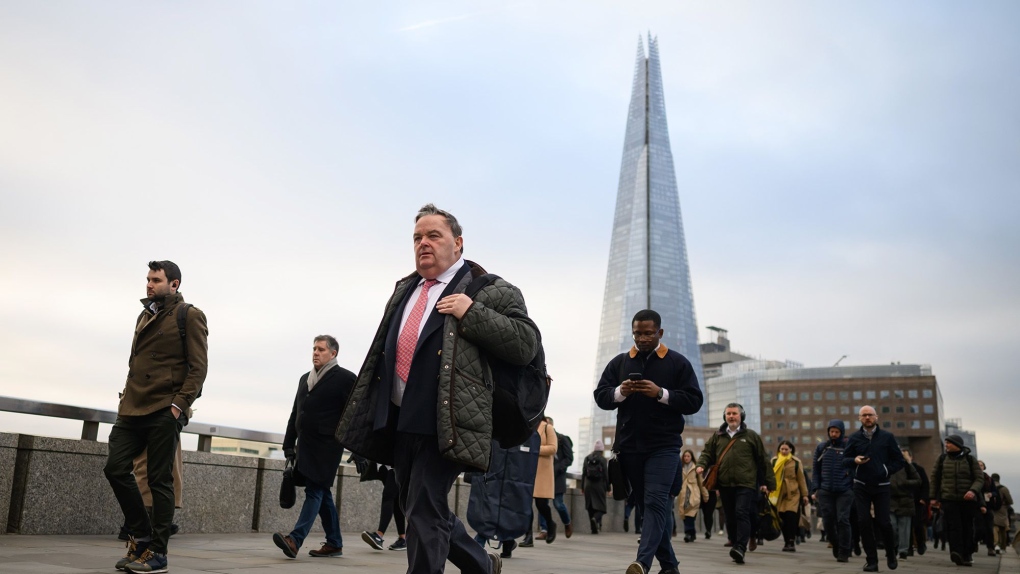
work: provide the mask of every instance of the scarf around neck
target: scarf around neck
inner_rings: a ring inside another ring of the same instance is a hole
[[[309,393],[320,379],[322,375],[326,374],[331,369],[338,364],[336,356],[321,367],[318,371],[314,368],[309,372],[307,382]]]
[[[774,492],[775,497],[774,504],[778,499],[778,495],[782,488],[783,479],[785,472],[784,472],[786,463],[792,459],[792,453],[788,455],[777,455],[776,461],[773,468],[776,484],[776,488]],[[773,498],[771,494],[769,498]]]

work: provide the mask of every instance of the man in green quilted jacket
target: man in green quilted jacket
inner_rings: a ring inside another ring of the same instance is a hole
[[[484,470],[488,467],[492,434],[492,376],[485,359],[496,358],[514,365],[527,365],[539,350],[538,330],[529,317],[520,290],[500,278],[492,281],[470,298],[464,292],[471,280],[487,273],[480,266],[463,258],[462,227],[453,215],[428,203],[417,213],[413,235],[415,271],[397,282],[335,434],[346,449],[394,469],[399,492],[398,501],[407,519],[408,574],[437,574],[444,571],[447,559],[466,574],[499,574],[501,567],[499,554],[486,554],[449,508],[448,495],[457,476],[468,468]]]

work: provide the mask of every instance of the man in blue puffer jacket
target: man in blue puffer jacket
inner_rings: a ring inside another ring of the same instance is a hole
[[[843,455],[848,442],[843,421],[837,418],[829,422],[828,431],[829,440],[821,443],[816,447],[813,460],[812,479],[815,490],[812,496],[817,502],[825,530],[833,549],[833,554],[839,562],[848,562],[851,544],[851,531],[850,516],[854,500],[853,483],[843,463]]]
[[[853,487],[862,545],[866,555],[865,572],[878,572],[878,562],[875,535],[871,517],[871,508],[873,504],[875,519],[882,533],[889,570],[897,569],[897,542],[890,520],[890,476],[906,464],[894,435],[879,428],[877,413],[872,406],[862,406],[859,412],[859,419],[862,425],[861,429],[851,435],[844,453],[843,461],[853,478]]]

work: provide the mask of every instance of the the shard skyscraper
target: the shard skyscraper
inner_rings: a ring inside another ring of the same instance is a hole
[[[597,383],[606,365],[614,356],[632,348],[631,319],[637,311],[647,308],[655,310],[662,316],[663,344],[687,357],[693,365],[704,393],[704,388],[689,268],[675,172],[668,134],[657,40],[649,35],[647,58],[642,41],[639,43],[623,152],[602,311],[595,377]],[[592,403],[591,442],[603,436],[602,427],[615,425],[616,411],[603,411]],[[707,426],[708,418],[704,410],[686,420],[688,425]]]

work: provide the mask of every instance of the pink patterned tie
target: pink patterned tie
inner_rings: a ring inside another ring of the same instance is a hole
[[[396,373],[403,382],[407,381],[411,364],[419,333],[419,326],[423,317],[427,302],[429,289],[436,284],[438,280],[426,280],[399,336],[398,340],[396,360]]]

